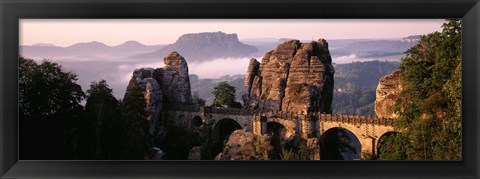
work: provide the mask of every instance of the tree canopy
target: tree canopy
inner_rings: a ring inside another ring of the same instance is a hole
[[[119,108],[118,100],[113,96],[113,92],[105,80],[101,80],[98,82],[95,81],[91,82],[90,89],[87,90],[87,100],[81,125],[81,133],[79,145],[81,148],[81,157],[87,159],[113,159],[118,158],[118,146],[120,146],[118,139],[120,135],[119,126]]]
[[[435,32],[422,37],[418,44],[407,51],[407,56],[403,58],[400,67],[400,75],[404,88],[394,108],[400,114],[394,126],[401,132],[393,138],[394,142],[386,142],[391,145],[384,148],[396,148],[395,152],[384,151],[380,153],[380,159],[400,159],[423,160],[460,160],[462,155],[461,114],[461,20],[450,19],[443,23],[443,32]]]
[[[121,124],[122,128],[121,151],[121,159],[129,159],[140,160],[145,159],[146,155],[147,147],[147,138],[148,126],[146,106],[146,101],[143,94],[134,77],[132,77],[128,85],[123,101],[121,105]]]
[[[73,73],[64,71],[61,65],[45,60],[42,63],[38,64],[33,60],[22,57],[19,57],[19,103],[21,111],[26,118],[31,119],[51,119],[59,117],[66,114],[70,114],[74,111],[81,111],[83,108],[80,103],[85,97],[85,95],[81,88],[81,86],[76,83],[77,79],[77,75]]]
[[[31,59],[19,57],[19,104],[19,119],[20,131],[19,135],[20,145],[20,159],[71,159],[75,157],[75,145],[72,144],[77,133],[77,123],[83,111],[83,106],[79,103],[86,97],[80,86],[76,82],[78,77],[73,73],[64,71],[61,65],[45,60],[40,63],[38,63]]]
[[[229,107],[233,107],[237,108],[242,106],[241,105],[240,103],[235,101],[236,95],[236,91],[235,87],[228,84],[228,82],[224,81],[222,82],[220,82],[214,89],[213,93],[215,97],[213,104],[214,106],[218,107],[225,106]]]

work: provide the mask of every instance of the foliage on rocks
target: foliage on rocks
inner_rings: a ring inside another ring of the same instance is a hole
[[[419,43],[407,51],[407,56],[402,59],[402,63],[400,67],[400,76],[405,88],[400,94],[396,104],[395,109],[400,115],[394,126],[401,132],[394,138],[394,142],[389,142],[387,147],[397,150],[392,152],[383,152],[379,159],[437,160],[458,160],[462,158],[462,154],[461,97],[461,20],[449,19],[442,26],[444,31],[440,32],[435,32],[422,37]]]

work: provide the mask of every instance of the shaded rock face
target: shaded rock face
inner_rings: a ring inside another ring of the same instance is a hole
[[[164,99],[166,102],[175,104],[190,103],[192,99],[191,94],[191,90],[189,77],[188,70],[188,66],[185,58],[175,51],[165,56],[164,61],[165,67],[158,69],[159,79],[161,82],[161,86],[164,93]]]
[[[190,81],[189,83],[188,67],[184,58],[176,52],[170,52],[164,59],[165,67],[156,69],[150,68],[143,68],[137,69],[132,73],[135,79],[140,88],[142,88],[146,102],[146,107],[149,123],[149,132],[151,136],[157,136],[161,130],[160,126],[162,111],[165,105],[177,105],[191,102]]]
[[[400,81],[400,72],[398,70],[394,72],[385,76],[380,79],[376,91],[376,98],[375,103],[374,110],[377,116],[381,118],[397,118],[398,114],[394,113],[392,109],[391,109],[395,104],[398,97],[403,88]]]
[[[214,160],[255,160],[257,155],[262,155],[257,153],[258,151],[255,150],[255,146],[254,141],[257,140],[263,140],[268,144],[269,139],[265,136],[256,135],[251,132],[247,132],[241,128],[240,130],[236,130],[231,134],[229,139],[225,145],[223,151],[216,156]]]
[[[331,113],[331,106],[333,91],[333,79],[334,69],[331,63],[332,61],[328,48],[328,43],[323,39],[309,43],[301,43],[297,40],[290,40],[281,44],[271,51],[265,54],[261,62],[251,59],[244,82],[245,90],[245,95],[243,96],[244,104],[255,110],[266,111],[280,111],[278,110],[293,112],[320,112]]]
[[[82,134],[85,141],[80,142],[80,145],[84,145],[86,149],[83,151],[83,155],[93,156],[93,158],[97,158],[105,159],[109,154],[109,148],[112,144],[104,141],[110,141],[113,139],[108,135],[103,134],[107,133],[111,134],[113,126],[115,126],[114,118],[118,118],[117,111],[118,105],[117,107],[118,101],[114,97],[110,96],[106,97],[106,96],[99,97],[99,96],[88,98],[85,108],[86,115],[88,115],[89,120],[84,120],[82,127]]]
[[[157,81],[153,78],[154,70],[153,68],[140,68],[142,69],[137,69],[133,72],[133,76],[134,76],[138,85],[144,92],[144,97],[146,101],[147,119],[149,122],[149,131],[150,135],[154,136],[158,130],[159,123],[161,115],[163,98],[162,97],[162,90],[159,85]]]
[[[189,152],[188,160],[201,160],[201,156],[202,150],[201,146],[195,146],[197,147],[193,147]]]

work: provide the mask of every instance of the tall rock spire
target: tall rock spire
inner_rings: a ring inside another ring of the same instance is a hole
[[[244,82],[245,87],[244,104],[253,109],[263,111],[272,111],[305,112],[317,112],[332,113],[331,107],[333,91],[333,79],[334,69],[331,63],[332,61],[328,48],[328,43],[323,39],[309,43],[301,43],[297,40],[289,40],[279,45],[273,50],[264,55],[260,64],[255,59],[251,59]]]

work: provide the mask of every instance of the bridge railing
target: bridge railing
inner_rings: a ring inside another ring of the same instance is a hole
[[[264,111],[252,110],[244,108],[229,108],[205,107],[201,107],[197,105],[191,104],[184,104],[182,105],[168,105],[164,106],[166,110],[180,111],[199,112],[219,114],[228,115],[237,115],[250,116],[254,115],[261,116],[274,117],[274,116],[285,119],[299,119],[310,120],[314,119],[319,121],[334,122],[350,123],[355,124],[368,124],[379,125],[392,126],[395,120],[391,118],[380,118],[376,116],[357,116],[351,115],[333,114],[329,114],[317,112],[301,113],[296,112],[278,111]]]
[[[204,113],[212,113],[216,114],[231,115],[247,115],[249,116],[254,114],[253,111],[242,108],[226,108],[208,107],[204,107],[203,109]]]
[[[393,125],[395,120],[391,118],[380,118],[376,116],[361,116],[347,115],[343,115],[333,114],[335,115],[329,114],[313,114],[313,116],[317,118],[319,121],[336,122],[350,123],[357,124],[367,124],[380,125],[391,126]]]
[[[274,112],[270,112],[271,115],[265,115],[268,116],[276,116],[281,118],[290,119],[296,118],[301,119],[315,119],[319,121],[336,122],[348,123],[359,124],[370,124],[379,125],[392,126],[394,123],[395,119],[389,118],[380,118],[376,116],[359,116],[351,115],[333,114],[329,114],[317,112],[302,113],[298,113],[282,111],[276,111]]]

